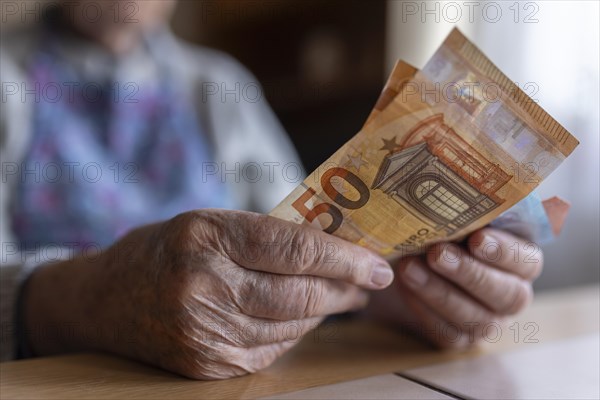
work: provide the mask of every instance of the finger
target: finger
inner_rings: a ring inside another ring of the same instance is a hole
[[[249,349],[245,352],[243,359],[246,366],[246,370],[251,373],[259,371],[267,367],[289,350],[298,342],[296,341],[282,341],[282,342],[266,344],[261,346],[257,346]]]
[[[468,247],[472,253],[480,260],[486,263],[509,272],[516,274],[527,280],[534,280],[541,273],[543,265],[543,254],[539,245],[532,242],[524,240],[504,231],[490,228],[485,228],[476,232],[469,237],[468,243]]]
[[[411,257],[402,261],[398,268],[398,273],[408,288],[420,299],[444,319],[459,325],[465,323],[485,323],[493,320],[493,316],[490,310],[489,310],[466,295],[451,283],[441,278],[427,267],[424,261],[419,258]]]
[[[453,323],[450,323],[442,318],[414,295],[415,294],[403,292],[402,295],[404,302],[418,321],[413,327],[413,332],[418,335],[424,338],[434,345],[441,348],[463,348],[474,342],[474,334],[469,342],[469,333],[463,332],[462,328]]]
[[[245,348],[233,345],[222,345],[216,355],[207,360],[193,363],[191,367],[185,369],[179,372],[191,378],[203,380],[226,379],[247,374],[256,372],[267,367],[297,343],[289,340],[276,343],[271,343],[250,348]]]
[[[357,310],[365,307],[368,301],[368,296],[365,291],[354,285],[342,281],[310,276],[290,276],[265,273],[255,273],[253,277],[244,280],[234,300],[241,312],[247,315],[259,318],[265,318],[283,321],[298,320]]]
[[[224,233],[219,239],[225,253],[237,264],[254,270],[290,275],[309,275],[342,280],[369,289],[381,289],[389,286],[393,279],[393,271],[385,260],[368,250],[313,228],[296,224],[265,215],[243,212],[229,212],[230,216]]]
[[[483,303],[489,308],[502,315],[508,315],[516,313],[522,310],[531,302],[533,295],[530,283],[514,274],[497,269],[485,264],[471,255],[464,252],[461,248],[454,244],[447,243],[435,245],[427,256],[428,263],[434,271],[446,278],[460,287],[466,292]]]

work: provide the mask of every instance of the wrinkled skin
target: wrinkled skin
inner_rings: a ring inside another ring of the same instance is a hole
[[[532,299],[531,281],[542,271],[542,257],[538,247],[503,232],[486,228],[473,234],[463,248],[453,244],[438,244],[425,256],[404,258],[396,267],[396,283],[384,290],[394,278],[388,263],[370,251],[314,229],[253,213],[217,210],[202,210],[182,214],[169,221],[136,229],[106,251],[94,257],[78,258],[38,268],[23,293],[25,324],[28,331],[63,324],[75,324],[75,329],[56,338],[38,334],[27,338],[34,354],[53,354],[82,350],[102,350],[140,360],[195,379],[218,379],[238,376],[265,368],[328,315],[363,308],[369,300],[365,289],[371,290],[371,302],[365,312],[394,323],[419,323],[417,332],[439,347],[467,347],[481,339],[481,328],[491,321],[498,321],[523,309]],[[462,329],[460,340],[450,340],[439,332],[450,323]],[[442,260],[455,261],[456,269],[443,268]],[[459,251],[458,255],[450,255],[449,250]]]
[[[327,315],[362,308],[369,301],[365,289],[381,289],[392,283],[393,275],[390,265],[370,251],[314,229],[253,213],[217,210],[202,210],[182,214],[169,221],[136,229],[92,260],[79,258],[40,268],[31,279],[25,295],[25,320],[29,327],[74,321],[81,325],[97,327],[95,337],[73,335],[53,342],[34,335],[29,343],[36,354],[53,354],[69,351],[93,349],[107,351],[144,361],[192,378],[201,379],[217,379],[238,376],[265,368],[292,346]],[[113,327],[124,325],[130,328],[126,337],[115,335]]]
[[[523,310],[531,301],[533,296],[532,283],[542,271],[543,255],[539,246],[500,230],[485,228],[472,234],[463,246],[446,242],[433,246],[424,256],[404,258],[395,266],[395,284],[383,291],[373,293],[367,312],[385,321],[415,332],[439,348],[466,348],[488,338],[487,334],[493,337],[495,332],[483,332],[491,324],[501,324],[506,318]]]

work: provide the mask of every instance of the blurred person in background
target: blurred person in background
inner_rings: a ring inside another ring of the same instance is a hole
[[[439,347],[467,347],[484,325],[521,310],[532,299],[531,281],[542,271],[541,253],[533,264],[512,259],[508,250],[493,263],[486,261],[482,250],[492,242],[506,248],[527,243],[504,232],[487,228],[473,234],[463,246],[441,244],[426,257],[410,257],[395,265],[396,277],[386,261],[365,249],[316,230],[249,211],[267,212],[300,182],[287,179],[281,167],[300,164],[289,140],[264,99],[250,101],[232,90],[256,83],[251,74],[225,54],[184,44],[172,35],[167,26],[175,1],[97,2],[68,2],[44,16],[43,23],[3,35],[1,52],[2,82],[1,150],[3,169],[0,209],[2,220],[2,360],[89,350],[106,351],[153,364],[192,378],[208,379],[233,377],[265,368],[298,341],[287,336],[290,323],[304,335],[328,315],[366,308],[366,313],[392,323],[419,323],[421,335]],[[259,179],[239,179],[240,172],[249,164],[265,167]],[[101,12],[93,21],[77,10],[93,3]],[[115,14],[115,7],[135,4],[134,20],[126,21],[126,13]],[[457,341],[440,333],[450,323],[460,329]]]

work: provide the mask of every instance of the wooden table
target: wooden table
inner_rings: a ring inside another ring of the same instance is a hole
[[[524,323],[533,322],[540,328],[535,337],[542,343],[599,331],[600,291],[599,286],[587,286],[539,294],[531,307],[516,318],[522,334],[515,342],[514,330],[504,329],[502,337],[495,343],[484,343],[478,349],[465,352],[441,352],[430,349],[417,341],[394,330],[365,321],[341,321],[308,335],[292,350],[265,371],[248,376],[222,381],[193,381],[138,363],[103,354],[82,354],[24,360],[0,364],[1,381],[0,394],[1,399],[28,398],[93,399],[104,398],[253,398],[386,373],[460,358],[473,357],[481,354],[504,351],[529,344],[524,343]]]

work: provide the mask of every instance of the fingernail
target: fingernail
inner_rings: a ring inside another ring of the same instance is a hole
[[[404,272],[404,275],[408,283],[409,283],[415,286],[422,286],[426,284],[428,280],[428,275],[426,271],[420,266],[417,263],[411,262]]]
[[[488,234],[485,234],[480,245],[478,246],[481,253],[482,258],[487,261],[498,261],[501,252],[499,240],[496,238]]]
[[[376,264],[371,273],[370,282],[375,287],[382,288],[388,286],[392,282],[393,278],[393,273],[390,267],[386,264]]]
[[[488,234],[484,234],[482,241],[479,246],[481,249],[485,249],[491,246],[495,247],[499,246],[499,240],[492,236]]]
[[[458,252],[450,246],[446,246],[444,250],[442,251],[437,259],[438,266],[448,271],[456,271],[460,265],[460,256]]]

